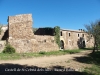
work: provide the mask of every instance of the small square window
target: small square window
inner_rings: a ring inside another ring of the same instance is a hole
[[[78,36],[79,38],[79,33]]]
[[[70,34],[69,32],[69,36],[70,38]]]
[[[62,35],[62,30],[60,33],[61,37]]]
[[[82,37],[84,37],[84,34],[82,34]]]
[[[43,41],[46,42],[46,40]]]
[[[92,35],[91,36],[92,38]]]

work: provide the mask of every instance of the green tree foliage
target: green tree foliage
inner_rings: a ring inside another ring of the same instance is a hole
[[[60,47],[60,27],[59,26],[55,26],[54,29],[55,33],[54,31],[55,39],[55,40],[59,47]]]
[[[100,44],[100,21],[96,21],[95,23],[91,23],[90,25],[85,25],[86,31],[89,35],[88,38],[91,39],[91,33],[93,35],[94,39],[94,43],[93,54],[97,48],[98,51],[98,47]]]
[[[1,36],[2,28],[2,24],[0,24],[0,34]]]
[[[3,52],[4,53],[9,53],[10,54],[15,53],[15,48],[14,48],[9,44],[7,44],[4,49]]]
[[[39,28],[33,28],[33,33],[35,33],[38,29]]]

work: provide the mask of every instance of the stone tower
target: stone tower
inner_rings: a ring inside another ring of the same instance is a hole
[[[10,16],[8,18],[8,33],[9,35],[8,42],[15,48],[17,53],[21,53],[26,52],[24,53],[28,52],[32,52],[33,51],[33,47],[32,40],[34,36],[34,34],[32,28],[32,14],[24,14],[20,15]]]
[[[9,28],[8,26],[9,30],[8,28],[9,32],[9,38],[20,39],[32,39],[33,37],[32,24],[32,15],[30,14],[21,14],[23,15],[9,16],[8,19],[8,24]]]

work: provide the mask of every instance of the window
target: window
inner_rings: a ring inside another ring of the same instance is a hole
[[[46,42],[46,40],[43,41]]]
[[[92,38],[92,35],[91,36]]]
[[[60,33],[61,37],[62,35],[62,30]]]
[[[78,36],[79,38],[79,33]]]
[[[84,37],[84,34],[82,34],[82,37]]]
[[[70,34],[69,32],[69,36],[70,38]]]

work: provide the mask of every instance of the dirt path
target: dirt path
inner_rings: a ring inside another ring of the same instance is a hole
[[[92,51],[82,51],[81,53],[71,54],[63,55],[59,56],[55,56],[43,57],[32,58],[26,59],[14,60],[0,61],[0,64],[7,63],[15,64],[26,65],[30,65],[28,66],[32,65],[40,67],[48,67],[57,66],[61,66],[68,67],[76,69],[77,68],[83,68],[89,66],[91,66],[91,64],[82,63],[75,60],[74,61],[75,57],[78,57],[87,56],[87,54],[88,54]]]

